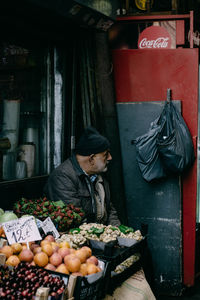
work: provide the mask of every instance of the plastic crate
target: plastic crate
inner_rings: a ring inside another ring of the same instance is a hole
[[[74,292],[74,296],[73,294],[75,300],[95,300],[102,299],[104,292],[104,276],[102,276],[98,279],[93,282],[89,282],[87,277],[79,277],[78,275]]]
[[[95,274],[83,277],[77,276],[76,283],[73,296],[75,300],[95,300],[102,299],[102,296],[103,298],[105,292],[104,285],[105,274],[106,274],[107,263],[103,261],[101,261],[100,260],[101,264],[102,271]]]
[[[99,259],[107,262],[111,263],[113,271],[118,264],[119,264],[127,258],[134,254],[135,253],[140,253],[142,254],[146,247],[146,243],[147,239],[146,237],[143,237],[143,239],[139,241],[135,242],[135,243],[128,247],[121,244],[120,246],[117,242],[112,242],[105,244],[104,248],[102,248],[98,247],[98,241],[90,242],[89,246],[91,247],[93,255],[97,256]]]
[[[145,237],[140,241],[136,242],[129,247],[124,246],[120,246],[117,244],[109,245],[109,251],[107,251],[105,256],[105,251],[107,247],[106,246],[103,252],[101,249],[93,248],[92,250],[94,255],[95,255],[100,259],[104,260],[106,263],[106,268],[104,276],[104,284],[103,288],[105,291],[105,293],[111,293],[116,287],[121,285],[123,281],[127,279],[136,272],[143,266],[144,262],[144,254],[147,248],[147,238]],[[122,272],[113,276],[111,274],[119,264],[120,264],[135,253],[140,253],[140,259]]]
[[[118,287],[126,280],[135,273],[141,269],[142,265],[142,259],[140,259],[134,263],[129,267],[127,268],[122,272],[113,276],[111,276],[112,271],[108,273],[109,278],[107,278],[106,282],[108,286],[107,287],[107,292],[110,293],[111,293]]]

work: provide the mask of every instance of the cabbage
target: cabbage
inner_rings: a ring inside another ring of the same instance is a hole
[[[0,210],[0,215],[4,214],[4,211],[1,207]]]
[[[4,223],[12,220],[18,219],[17,215],[12,212],[5,212],[4,214],[0,215],[0,223]]]

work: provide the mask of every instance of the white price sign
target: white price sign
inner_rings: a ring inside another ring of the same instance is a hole
[[[46,235],[48,232],[52,232],[56,240],[59,236],[60,236],[57,230],[50,217],[49,217],[47,218],[43,221],[43,222],[42,226],[41,226],[43,230],[45,233]]]
[[[18,243],[23,243],[40,240],[42,239],[35,221],[34,217],[30,216],[32,217],[23,217],[19,219],[13,220],[2,224],[9,244]]]

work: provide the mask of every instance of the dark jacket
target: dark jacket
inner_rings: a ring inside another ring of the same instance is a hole
[[[83,171],[80,167],[76,159],[75,155],[73,155],[54,170],[50,175],[47,183],[44,189],[44,191],[48,199],[53,201],[57,201],[61,200],[67,204],[72,203],[77,207],[81,207],[85,211],[86,215],[86,222],[96,222],[96,217],[94,204],[92,200],[92,196],[87,184],[86,177]],[[110,200],[110,192],[108,182],[103,178],[104,189],[105,191],[105,196],[106,208],[108,216],[107,221],[105,225],[109,224],[117,226],[121,224],[117,216],[117,213]]]

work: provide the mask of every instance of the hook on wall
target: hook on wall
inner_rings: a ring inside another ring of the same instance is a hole
[[[171,89],[169,87],[167,90],[167,102],[169,103],[171,99]]]

